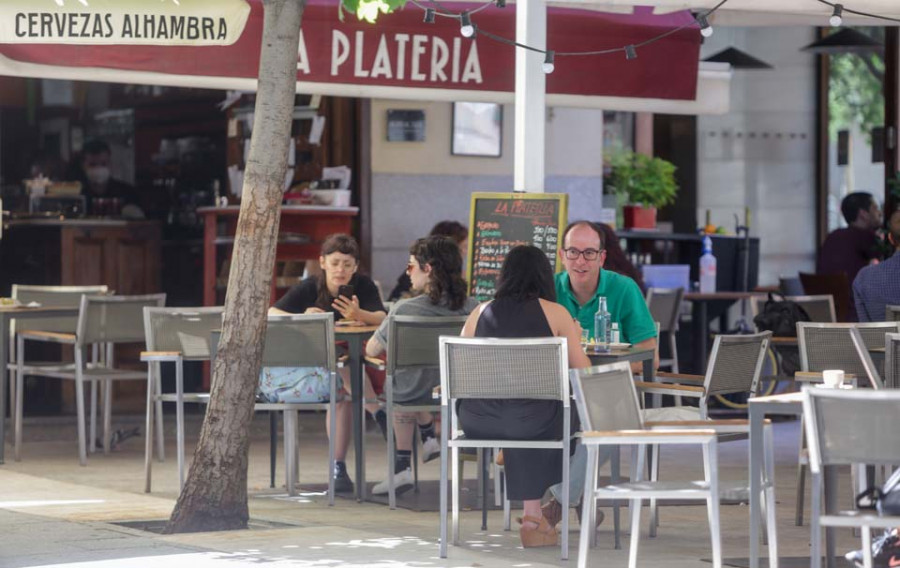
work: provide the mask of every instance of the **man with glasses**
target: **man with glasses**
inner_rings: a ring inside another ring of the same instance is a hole
[[[594,316],[598,308],[598,298],[607,297],[607,307],[612,321],[619,324],[621,340],[641,349],[655,349],[657,340],[655,324],[639,287],[632,278],[607,270],[602,270],[606,257],[603,232],[596,224],[586,221],[579,221],[569,225],[563,235],[563,248],[558,252],[566,270],[556,275],[556,286],[557,302],[564,306],[588,333],[593,339],[594,329]],[[641,373],[641,363],[633,364],[633,372]],[[654,365],[659,365],[657,353]]]
[[[603,231],[597,224],[587,221],[578,221],[567,226],[562,238],[563,246],[558,252],[566,271],[556,274],[555,283],[557,299],[593,338],[594,332],[594,316],[598,308],[600,296],[606,297],[611,320],[619,324],[621,340],[641,349],[657,349],[656,326],[637,283],[629,277],[602,268],[606,259],[606,254]],[[586,450],[579,444],[570,461],[570,477],[569,484],[570,506],[577,506],[579,521],[582,517],[581,500],[583,492],[587,461]],[[560,483],[550,487],[551,498],[542,507],[542,514],[554,527],[562,517],[564,510],[561,505],[562,487]],[[609,459],[609,448],[601,448],[598,458],[601,465]],[[642,363],[633,363],[632,372],[642,373]],[[604,513],[598,509],[596,517],[598,525],[604,520]],[[657,352],[654,358],[654,366],[658,368],[659,360]]]

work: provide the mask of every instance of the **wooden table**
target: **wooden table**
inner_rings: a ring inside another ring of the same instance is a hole
[[[357,500],[361,501],[366,499],[365,463],[364,450],[364,405],[365,399],[363,386],[364,382],[362,363],[363,342],[370,337],[377,330],[378,326],[361,326],[335,325],[335,340],[348,342],[348,349],[351,383],[351,398],[354,434],[355,468],[355,477]]]
[[[69,317],[78,315],[79,311],[78,307],[0,307],[0,464],[4,463],[5,434],[6,400],[6,394],[8,390],[8,373],[9,355],[6,350],[10,344],[10,319],[23,320],[33,318]]]
[[[760,292],[750,292],[731,291],[709,293],[691,292],[685,293],[683,299],[692,302],[692,322],[695,327],[694,360],[694,370],[696,374],[703,374],[706,368],[708,353],[709,327],[708,304],[718,302],[725,302],[729,305],[735,301],[748,299],[752,297],[764,295]]]

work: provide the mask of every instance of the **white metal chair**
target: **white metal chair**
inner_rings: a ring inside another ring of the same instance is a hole
[[[649,423],[663,423],[667,425],[711,423],[708,412],[709,400],[717,395],[746,394],[750,397],[758,395],[761,371],[772,333],[768,331],[756,334],[722,335],[716,336],[705,376],[662,373],[656,378],[664,384],[639,382],[635,385],[642,393],[661,394],[677,394],[698,400],[698,407],[689,406],[643,409],[643,419]],[[747,438],[750,425],[745,421],[728,421],[728,428],[717,428],[719,443]],[[720,488],[723,494],[742,498],[747,491],[747,482],[738,482]],[[651,482],[659,480],[659,445],[652,445]],[[655,499],[650,500],[650,537],[656,536],[658,522],[658,511]],[[769,444],[766,449],[767,469],[774,468],[773,448]],[[774,493],[768,506],[774,508]],[[767,430],[767,437],[772,434]]]
[[[321,403],[260,402],[255,404],[255,411],[279,411],[283,413],[283,440],[286,486],[289,495],[296,495],[296,485],[299,467],[297,449],[298,442],[297,415],[298,410],[329,410],[331,432],[336,432],[336,420],[335,403],[342,399],[337,387],[336,356],[333,313],[318,314],[269,315],[261,367],[320,367],[326,370],[331,378],[329,401]],[[334,504],[334,478],[333,474],[335,448],[333,435],[329,439],[328,461],[329,465],[328,498],[330,507]],[[212,337],[212,356],[216,356],[220,334],[216,331]]]
[[[900,332],[900,322],[842,323],[823,323],[797,322],[798,343],[802,373],[820,373],[825,370],[840,369],[856,377],[856,381],[866,376],[869,386],[878,390],[883,386],[878,369],[874,365],[868,352],[870,348],[885,347],[886,334]],[[806,440],[803,432],[799,452],[797,476],[797,490],[795,520],[796,526],[802,526],[805,503],[805,484],[808,461],[808,453],[805,448]]]
[[[641,502],[645,499],[694,499],[706,501],[711,535],[713,567],[720,568],[722,564],[719,519],[719,498],[716,430],[709,428],[682,430],[653,430],[645,427],[629,363],[616,363],[572,371],[573,392],[582,422],[581,443],[585,445],[588,454],[583,503],[586,518],[582,518],[578,560],[578,568],[586,568],[589,549],[596,537],[595,522],[597,499],[629,500],[631,523],[629,558],[629,568],[636,568],[640,528]],[[701,444],[703,453],[704,475],[702,480],[656,482],[642,480],[646,445],[654,444],[677,444]],[[635,445],[632,455],[631,482],[597,487],[598,449],[602,445]]]
[[[792,301],[800,305],[810,317],[810,321],[816,323],[833,323],[837,321],[836,309],[833,296],[829,294],[822,294],[820,295],[786,296],[785,299]]]
[[[900,526],[900,516],[885,516],[857,510],[846,510],[829,514],[822,514],[823,473],[825,467],[841,465],[900,465],[900,438],[896,435],[898,422],[897,408],[900,408],[900,392],[805,388],[803,403],[803,424],[809,444],[809,463],[812,476],[811,551],[811,567],[821,568],[821,527],[861,527],[864,565],[869,568],[873,566],[871,528],[891,529]]]
[[[141,353],[141,360],[148,362],[145,455],[145,492],[151,492],[152,451],[154,438],[154,407],[156,416],[155,421],[157,453],[157,460],[164,461],[164,442],[162,402],[174,402],[176,406],[176,434],[179,489],[184,485],[184,402],[207,404],[209,397],[208,393],[184,393],[183,371],[184,361],[209,361],[211,357],[211,336],[213,331],[221,328],[224,307],[180,307],[166,308],[146,307],[143,314],[147,351]],[[175,393],[162,393],[160,367],[163,362],[175,363]]]
[[[36,285],[12,284],[11,297],[24,305],[34,302],[44,307],[68,307],[78,309],[82,295],[105,295],[109,291],[107,285],[77,286]],[[74,334],[77,326],[77,316],[47,319],[32,319],[27,322],[27,329],[34,331],[45,331]],[[14,318],[10,323],[10,342],[8,348],[9,360],[8,369],[12,376],[16,371],[16,353],[15,338],[17,324]],[[91,440],[96,437],[96,386],[92,383],[91,399],[92,409],[91,413],[92,419]],[[16,401],[16,380],[9,381],[10,401]],[[46,364],[50,362],[26,361],[25,366]],[[92,362],[96,362],[100,352],[96,351],[92,355]],[[14,421],[15,404],[11,405]],[[52,362],[55,366],[66,363]]]
[[[646,302],[654,320],[659,323],[658,338],[660,333],[666,333],[669,345],[670,358],[660,360],[660,367],[669,366],[673,373],[679,373],[679,366],[676,342],[676,336],[679,326],[679,317],[681,312],[684,289],[680,288],[667,289],[663,288],[649,288],[646,297]]]
[[[567,342],[565,338],[502,339],[495,338],[440,337],[441,398],[442,425],[440,506],[441,512],[440,539],[440,558],[447,558],[448,463],[458,464],[460,448],[530,448],[557,449],[563,453],[562,470],[563,503],[569,503],[570,411]],[[458,420],[456,402],[465,399],[535,399],[561,401],[563,409],[563,434],[559,440],[528,441],[499,439],[468,439],[463,433]],[[459,504],[460,478],[454,466],[452,480],[452,541],[455,546],[459,544]],[[568,515],[563,515],[561,531],[561,559],[568,559]]]
[[[395,457],[393,415],[394,411],[438,411],[441,407],[436,399],[432,404],[410,405],[394,402],[394,382],[398,375],[410,370],[429,370],[434,372],[436,378],[439,382],[439,337],[444,336],[459,336],[468,316],[431,317],[391,315],[388,319],[385,369],[386,373],[385,391],[386,395],[388,470],[389,505],[391,509],[396,509],[396,495],[393,472]],[[416,448],[416,438],[414,434],[413,447]]]
[[[165,293],[136,296],[82,296],[75,334],[47,331],[19,331],[17,335],[15,421],[15,459],[20,460],[22,433],[23,384],[25,375],[71,380],[75,380],[79,457],[80,465],[86,465],[87,447],[85,428],[84,393],[84,383],[102,383],[104,387],[103,400],[103,418],[104,454],[109,452],[109,435],[111,427],[111,388],[113,380],[140,380],[145,378],[144,372],[115,368],[113,346],[122,343],[142,343],[144,339],[141,323],[143,308],[149,306],[161,307],[165,301]],[[74,352],[74,367],[64,364],[24,365],[25,340],[71,345]],[[100,363],[86,363],[85,358],[86,349],[95,345],[101,346],[104,356]],[[94,440],[93,434],[90,445],[93,452]]]

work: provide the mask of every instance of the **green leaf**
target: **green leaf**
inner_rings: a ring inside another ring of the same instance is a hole
[[[375,24],[379,15],[390,13],[405,6],[407,0],[341,0],[341,5],[348,11],[356,14],[358,19]]]

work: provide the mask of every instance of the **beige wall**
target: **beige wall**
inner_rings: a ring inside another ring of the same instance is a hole
[[[514,111],[513,105],[504,105],[502,153],[500,158],[454,156],[450,154],[451,136],[452,103],[444,102],[423,103],[411,101],[374,99],[372,103],[372,170],[374,174],[385,173],[448,175],[513,175]],[[547,113],[548,120],[546,133],[547,157],[546,171],[548,175],[583,176],[602,176],[602,111],[594,109],[550,108]],[[425,111],[425,142],[386,142],[387,114],[388,109],[420,109]]]

